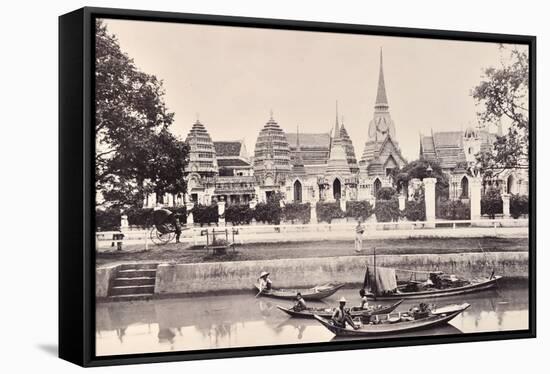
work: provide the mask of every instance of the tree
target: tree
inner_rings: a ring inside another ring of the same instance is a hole
[[[447,175],[443,171],[437,162],[429,162],[426,160],[420,159],[408,163],[395,173],[395,178],[398,191],[400,191],[404,188],[408,188],[408,184],[411,179],[416,178],[421,180],[429,177],[436,178],[437,181],[436,186],[436,197],[441,197],[445,198],[448,197],[449,191],[449,184]],[[432,170],[431,173],[428,169],[429,166]]]
[[[162,81],[139,70],[132,59],[122,51],[116,37],[108,33],[107,28],[99,19],[96,23],[95,117],[96,121],[95,125],[96,145],[95,166],[96,189],[108,205],[121,206],[140,206],[146,194],[154,192],[158,194],[169,193],[185,193],[185,184],[183,178],[183,171],[188,159],[188,146],[169,132],[169,127],[173,123],[174,113],[168,112],[163,97],[165,92]]]
[[[491,177],[511,168],[522,169],[528,168],[529,120],[529,57],[526,50],[512,49],[501,47],[502,51],[508,51],[508,57],[507,61],[502,60],[500,68],[490,67],[485,70],[483,80],[472,91],[472,95],[477,104],[481,104],[485,109],[478,114],[481,122],[489,124],[504,123],[508,125],[508,129],[505,135],[497,137],[492,150],[483,152],[476,155],[479,166],[486,176]]]
[[[482,197],[481,202],[481,214],[486,214],[492,219],[494,219],[496,214],[503,214],[503,202],[499,190],[495,188],[489,188]]]

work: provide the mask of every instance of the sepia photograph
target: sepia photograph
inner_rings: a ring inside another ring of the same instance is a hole
[[[359,33],[346,33],[137,20],[112,18],[95,18],[93,78],[95,225],[94,239],[95,303],[95,356],[103,356],[283,346],[316,343],[388,340],[434,336],[474,336],[481,333],[530,330],[530,86],[530,45]]]

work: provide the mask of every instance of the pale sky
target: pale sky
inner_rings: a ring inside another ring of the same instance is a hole
[[[270,109],[284,131],[295,132],[298,124],[301,132],[328,132],[335,122],[335,103],[338,99],[339,111],[354,145],[357,157],[361,157],[374,107],[379,72],[379,50],[383,48],[385,82],[391,115],[396,127],[396,136],[404,157],[410,161],[419,157],[419,133],[460,130],[476,123],[476,107],[469,91],[479,83],[485,67],[500,65],[501,54],[496,43],[445,41],[409,38],[212,26],[121,20],[106,20],[109,32],[116,35],[124,52],[134,59],[138,68],[163,80],[166,93],[165,100],[169,109],[176,113],[172,131],[184,139],[198,115],[215,141],[244,139],[249,153],[253,155],[254,145],[259,132],[269,118]]]

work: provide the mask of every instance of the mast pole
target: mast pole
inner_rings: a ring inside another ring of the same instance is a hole
[[[374,289],[374,293],[375,297],[378,293],[377,286],[377,280],[376,263],[376,249],[374,246],[373,250],[374,270],[374,285],[373,283]]]

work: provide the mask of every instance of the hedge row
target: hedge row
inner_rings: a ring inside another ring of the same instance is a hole
[[[491,218],[495,218],[495,214],[503,214],[503,203],[500,192],[499,190],[492,188],[487,190],[481,199],[481,215],[487,215]]]
[[[361,219],[364,221],[370,217],[374,212],[373,206],[371,205],[369,201],[364,200],[362,201],[346,201],[346,211],[345,213],[346,217],[349,217],[357,219]]]
[[[470,219],[470,208],[469,204],[466,204],[459,200],[444,200],[438,203],[438,209],[436,210],[437,218],[445,219],[450,220],[466,220]]]
[[[424,199],[419,199],[417,200],[406,201],[405,205],[405,209],[403,215],[407,220],[412,221],[426,221],[426,216],[425,203]]]
[[[316,212],[317,218],[319,222],[324,222],[331,223],[335,219],[344,218],[345,216],[344,212],[341,210],[339,202],[318,202],[316,205]]]
[[[510,200],[510,213],[513,218],[517,218],[521,216],[521,215],[525,215],[529,213],[529,197],[525,195],[512,194]]]
[[[107,231],[120,230],[120,226],[122,213],[119,209],[113,209],[101,210],[97,209],[95,218],[97,231]],[[128,218],[128,223],[130,226],[147,227],[151,227],[153,223],[151,221],[151,216],[154,209],[152,208],[131,208],[123,212]],[[177,214],[180,222],[185,224],[186,220],[186,209],[184,205],[180,207],[172,207],[168,209]]]
[[[399,209],[399,200],[395,196],[390,199],[377,199],[374,212],[378,222],[397,222],[401,216],[401,212]]]

